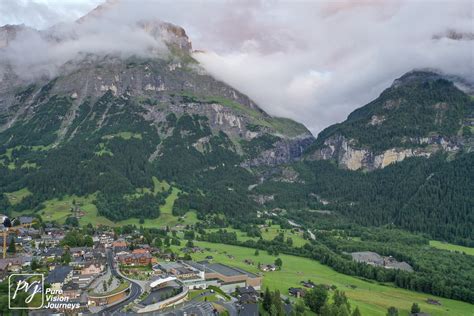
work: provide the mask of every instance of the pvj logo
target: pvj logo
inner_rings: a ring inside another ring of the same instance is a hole
[[[44,299],[44,276],[41,274],[13,274],[9,276],[9,309],[39,309],[43,307]]]

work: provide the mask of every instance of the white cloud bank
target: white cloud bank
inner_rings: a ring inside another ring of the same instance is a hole
[[[156,18],[183,26],[187,31],[196,49],[203,49],[207,53],[199,53],[195,56],[211,74],[246,93],[270,114],[292,118],[303,123],[315,133],[329,125],[342,120],[353,110],[372,100],[397,77],[414,68],[436,68],[448,73],[474,77],[474,42],[471,38],[451,39],[443,36],[449,30],[455,30],[460,34],[474,34],[473,4],[471,0],[448,1],[401,1],[362,0],[326,1],[259,1],[255,0],[239,1],[183,1],[147,0],[141,1],[123,1],[114,5],[108,21],[103,21],[96,26],[113,32],[112,40],[107,41],[113,48],[130,52],[142,49],[139,43],[148,43],[142,39],[124,38],[130,32],[116,32],[114,27],[122,27],[133,20]],[[28,10],[28,3],[24,4],[23,15],[4,15],[8,19],[38,26],[47,26],[44,16],[50,16],[50,22],[64,21],[64,8],[59,2],[47,1],[38,9]],[[95,5],[95,1],[76,2],[75,8],[88,8]],[[97,33],[97,41],[86,41],[99,45],[100,49],[107,47],[99,36],[104,32]],[[69,19],[76,15],[78,10],[69,13]],[[0,22],[5,9],[0,6]],[[5,0],[4,7],[11,1]],[[434,40],[434,35],[442,35]]]

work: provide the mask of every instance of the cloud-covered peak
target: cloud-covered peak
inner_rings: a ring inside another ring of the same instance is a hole
[[[66,23],[64,16],[72,16],[73,9],[66,10],[60,5],[22,6],[23,19],[18,8],[18,1],[6,0],[0,4],[0,20],[43,25],[48,20],[64,22],[39,34],[28,32],[21,36],[21,41],[9,42],[12,49],[3,57],[11,61],[18,72],[28,74],[54,71],[60,65],[80,53],[155,56],[167,46],[164,41],[174,40],[180,48],[191,49],[188,33],[197,51],[194,56],[211,74],[249,95],[266,111],[273,115],[288,117],[305,123],[315,134],[330,124],[344,120],[350,112],[374,99],[397,78],[412,69],[435,68],[443,73],[472,79],[474,72],[472,30],[472,4],[469,0],[429,2],[423,1],[380,1],[376,0],[308,1],[250,0],[208,1],[132,0],[109,1],[93,10],[98,0],[81,1],[81,5],[89,2],[88,12],[83,10],[84,19],[77,16]],[[166,24],[156,25],[157,21],[168,21],[184,28]],[[44,34],[50,38],[45,42]]]

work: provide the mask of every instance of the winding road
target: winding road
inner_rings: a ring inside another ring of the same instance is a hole
[[[99,312],[99,316],[112,315],[121,310],[123,307],[132,302],[140,296],[142,292],[142,289],[140,285],[132,280],[128,279],[131,284],[131,289],[128,297],[124,300],[116,304],[106,308]],[[111,249],[107,249],[106,252],[107,260],[109,268],[114,276],[120,279],[122,277],[116,269],[116,265],[114,263],[113,253],[112,253]]]

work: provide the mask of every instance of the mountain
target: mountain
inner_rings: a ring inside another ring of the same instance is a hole
[[[470,94],[469,83],[456,77],[443,75],[430,71],[412,71],[398,79],[375,100],[351,113],[346,121],[331,126],[321,132],[316,140],[308,149],[301,161],[274,168],[267,176],[265,182],[252,189],[252,193],[264,209],[282,208],[288,210],[316,210],[337,215],[356,223],[366,226],[394,225],[407,230],[429,234],[432,238],[470,245],[474,239],[474,214],[473,210],[474,172],[473,132],[474,126],[474,100]]]
[[[463,151],[468,152],[472,150],[474,143],[472,132],[474,124],[474,99],[467,93],[472,92],[472,86],[464,81],[452,76],[448,77],[431,71],[412,71],[399,78],[375,100],[351,113],[344,122],[330,126],[319,134],[316,142],[308,152],[308,160],[335,160],[341,167],[352,170],[364,169],[369,170],[383,168],[392,163],[401,161],[408,157],[429,157],[440,151],[452,153]]]
[[[68,197],[88,198],[97,208],[98,214],[116,222],[131,218],[156,219],[165,208],[177,217],[194,210],[200,220],[237,225],[253,225],[258,222],[257,211],[284,208],[290,211],[321,209],[366,226],[392,224],[408,230],[426,233],[436,238],[469,245],[474,239],[472,226],[473,154],[473,85],[464,79],[428,71],[412,71],[399,78],[375,100],[351,113],[346,121],[329,127],[320,133],[316,140],[303,125],[288,119],[273,117],[264,111],[246,95],[209,75],[193,57],[192,45],[183,27],[155,20],[143,20],[127,25],[133,36],[144,37],[146,44],[125,54],[113,51],[79,51],[67,56],[64,63],[19,64],[13,53],[20,39],[31,38],[44,44],[52,52],[90,43],[85,40],[95,22],[107,13],[107,7],[102,7],[68,27],[57,26],[40,32],[23,26],[7,26],[0,28],[0,65],[2,72],[0,88],[0,207],[8,212],[43,212],[53,200]]]
[[[272,166],[297,160],[315,139],[303,125],[287,119],[272,117],[245,95],[208,74],[192,56],[192,47],[185,31],[177,26],[159,21],[140,21],[136,27],[166,44],[166,50],[151,51],[145,56],[119,56],[112,54],[83,54],[61,66],[53,78],[41,76],[32,79],[19,76],[7,66],[0,91],[0,193],[27,188],[31,194],[11,208],[16,211],[40,209],[45,201],[67,195],[95,195],[99,214],[116,221],[132,217],[157,218],[166,198],[174,191],[181,192],[174,211],[178,215],[190,209],[199,209],[200,215],[220,212],[246,217],[239,209],[254,210],[256,203],[246,196],[248,186],[258,181],[251,167]],[[55,46],[77,36],[74,32],[62,32],[56,28],[40,32],[41,38]],[[156,178],[172,185],[169,190],[155,191]],[[8,37],[11,44],[15,34]],[[86,18],[77,23],[88,23]]]

